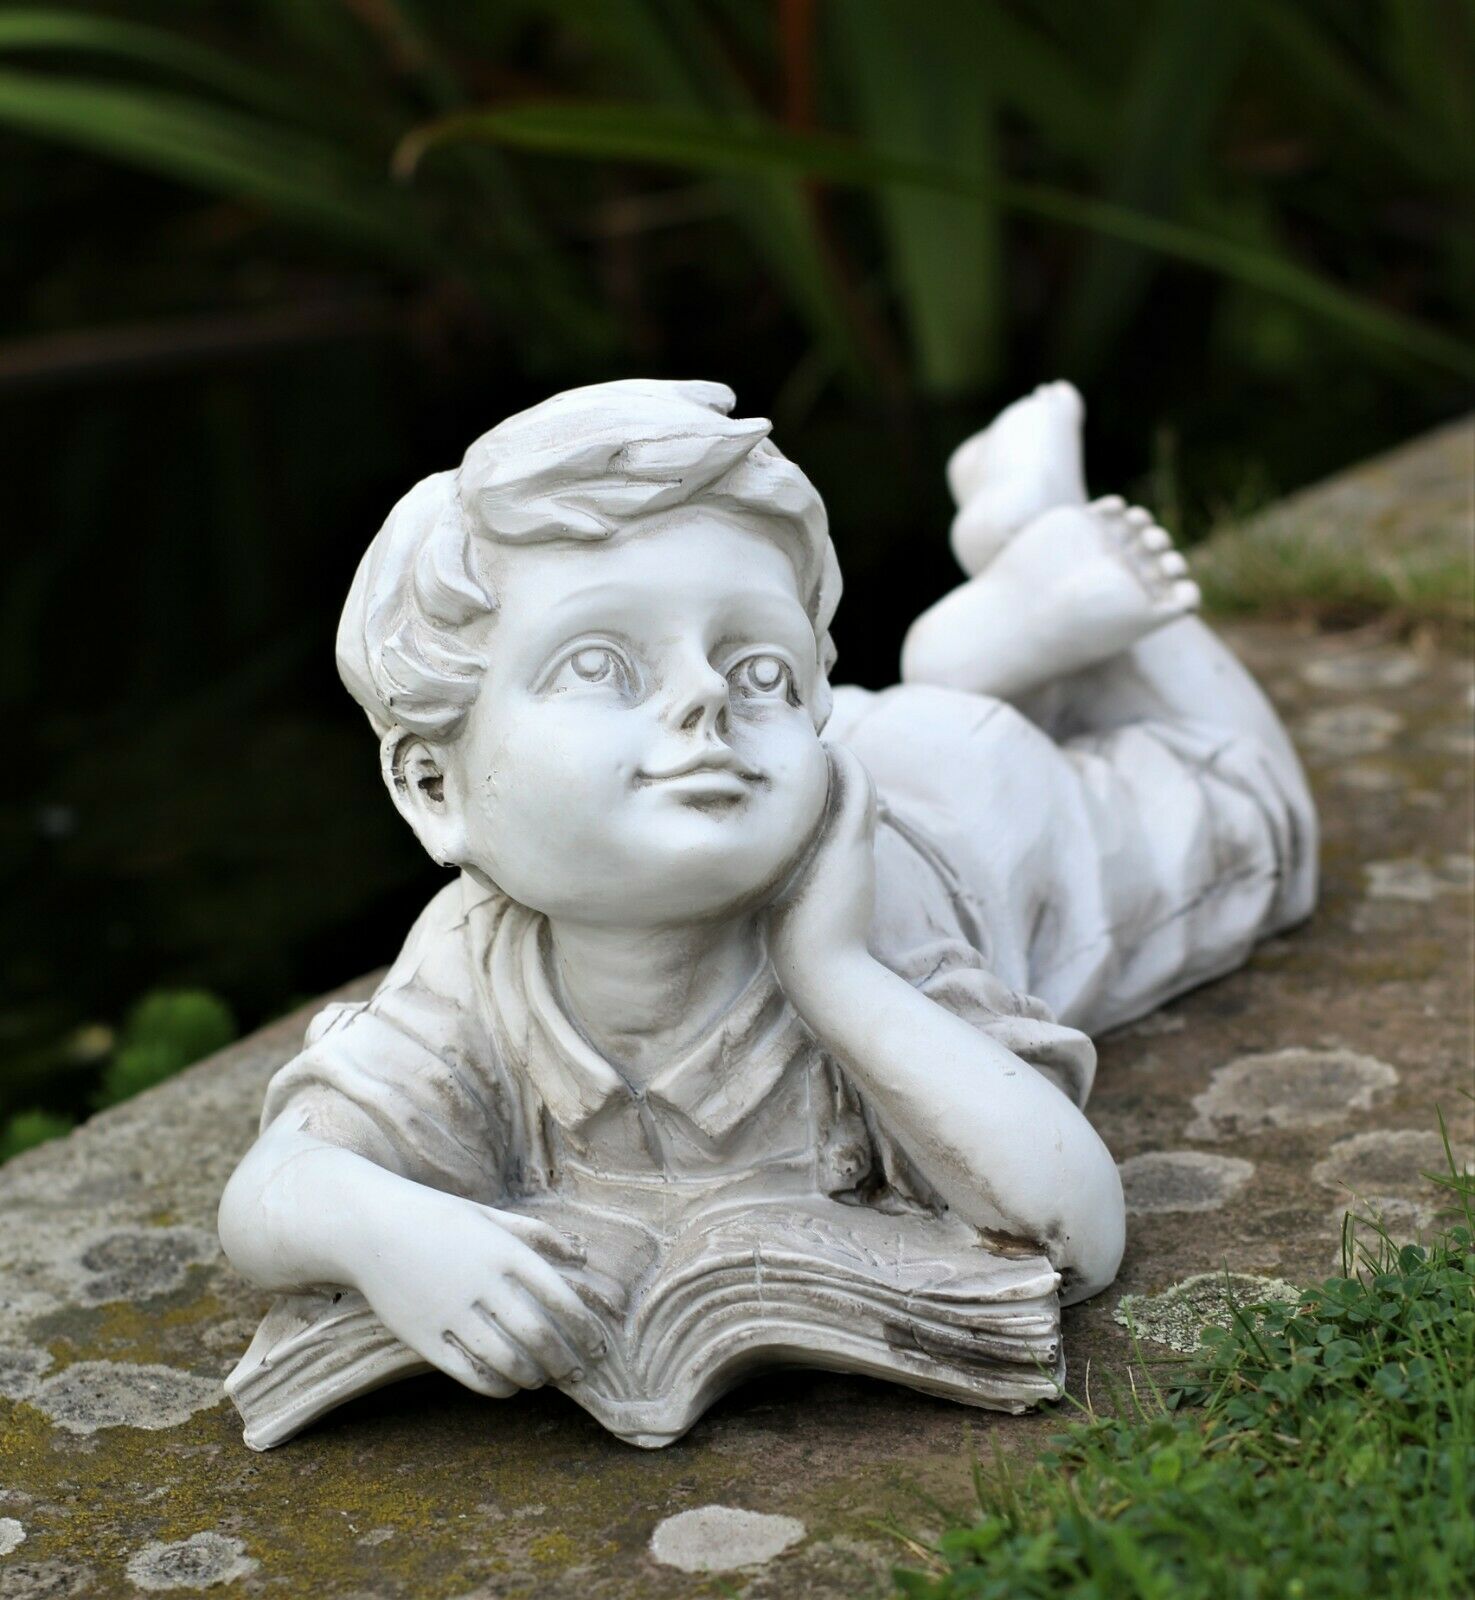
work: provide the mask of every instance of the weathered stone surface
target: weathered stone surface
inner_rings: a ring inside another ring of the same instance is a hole
[[[1376,1129],[1337,1140],[1312,1170],[1313,1179],[1324,1186],[1361,1199],[1400,1195],[1433,1201],[1439,1190],[1426,1174],[1446,1173],[1449,1161],[1441,1136],[1434,1128],[1424,1129]],[[1457,1161],[1466,1153],[1456,1150]]]
[[[1467,417],[1322,484],[1292,496],[1257,517],[1223,531],[1199,553],[1194,568],[1207,596],[1237,610],[1249,606],[1297,615],[1330,607],[1356,618],[1377,610],[1465,625],[1475,619],[1475,586],[1472,582],[1470,468],[1475,449],[1475,419]],[[1331,669],[1312,685],[1322,689],[1352,688],[1350,677],[1357,676],[1356,690],[1399,687],[1372,668],[1361,674]],[[1396,648],[1401,641],[1364,637],[1331,644],[1326,655]]]
[[[968,1411],[880,1384],[805,1371],[740,1387],[673,1448],[648,1454],[619,1445],[562,1396],[540,1393],[489,1403],[430,1377],[364,1398],[276,1453],[249,1453],[217,1384],[243,1350],[266,1301],[228,1271],[214,1244],[213,1217],[222,1184],[252,1137],[265,1079],[296,1047],[305,1019],[298,1015],[0,1171],[0,1597],[137,1596],[147,1576],[192,1576],[208,1595],[439,1600],[476,1596],[609,1600],[725,1592],[858,1600],[887,1593],[887,1567],[907,1554],[877,1529],[892,1523],[924,1536],[940,1526],[936,1505],[968,1506],[972,1451],[1027,1458],[1060,1426],[1060,1413],[1013,1419]],[[1311,925],[1260,947],[1247,968],[1104,1040],[1093,1115],[1140,1198],[1118,1287],[1065,1317],[1073,1382],[1124,1375],[1138,1355],[1113,1313],[1124,1295],[1151,1298],[1188,1278],[1233,1273],[1309,1284],[1330,1270],[1349,1189],[1415,1225],[1440,1195],[1416,1174],[1438,1163],[1437,1104],[1462,1151],[1470,1148],[1472,929],[1468,872],[1471,762],[1455,736],[1468,725],[1472,671],[1459,652],[1412,635],[1327,635],[1283,625],[1238,625],[1229,632],[1297,729],[1339,727],[1343,736],[1303,746],[1324,816],[1325,896]],[[667,1519],[712,1506],[798,1520],[804,1536],[765,1563],[705,1577],[656,1560],[651,1537]],[[1440,883],[1430,899],[1375,893],[1370,865],[1417,861]],[[1410,538],[1425,472],[1415,451],[1406,506],[1380,466],[1375,512]],[[1383,741],[1373,753],[1347,754],[1348,721],[1316,716],[1352,705]],[[1364,501],[1334,486],[1325,535],[1354,522]],[[1223,1090],[1234,1064],[1263,1093],[1238,1101]],[[1321,670],[1316,663],[1370,651],[1384,666]],[[1174,1298],[1182,1339],[1206,1314]],[[1353,1059],[1383,1064],[1337,1075]]]

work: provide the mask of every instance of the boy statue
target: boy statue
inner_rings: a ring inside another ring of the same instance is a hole
[[[431,856],[457,875],[432,899],[372,1000],[327,1008],[268,1089],[259,1138],[229,1182],[219,1216],[225,1251],[244,1276],[281,1296],[230,1383],[254,1446],[275,1444],[339,1401],[403,1373],[436,1368],[487,1397],[554,1383],[634,1443],[665,1444],[747,1371],[783,1363],[866,1371],[969,1402],[1014,1410],[1060,1393],[1058,1308],[1106,1288],[1124,1250],[1124,1206],[1115,1164],[1083,1113],[1095,1062],[1090,1038],[1238,965],[1254,942],[1308,915],[1315,893],[1315,813],[1286,733],[1244,670],[1192,614],[1199,597],[1165,531],[1117,498],[1085,500],[1076,390],[1052,383],[1014,406],[953,456],[954,549],[970,578],[911,625],[899,685],[879,692],[829,685],[840,576],[819,494],[720,383],[622,380],[563,393],[501,423],[397,504],[360,564],[337,636],[340,675],[375,727],[388,794]]]

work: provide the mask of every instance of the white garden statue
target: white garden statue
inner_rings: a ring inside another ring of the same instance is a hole
[[[899,685],[878,693],[829,685],[840,574],[819,494],[720,383],[624,380],[570,391],[504,421],[398,503],[360,564],[337,636],[340,675],[375,727],[388,794],[431,856],[456,874],[426,908],[372,1000],[327,1008],[268,1090],[259,1137],[226,1188],[219,1231],[234,1266],[278,1299],[229,1384],[256,1448],[278,1443],[339,1402],[400,1375],[437,1368],[485,1397],[553,1383],[632,1443],[669,1443],[743,1375],[781,1363],[867,1372],[977,1405],[1016,1410],[1060,1393],[1059,1307],[1105,1289],[1124,1251],[1124,1209],[1116,1165],[1084,1113],[1095,1061],[1089,1038],[1241,963],[1254,941],[1308,915],[1315,893],[1315,814],[1288,738],[1249,676],[1198,620],[1184,561],[1146,512],[1084,494],[1077,391],[1045,385],[959,449],[949,466],[964,582],[911,625]]]

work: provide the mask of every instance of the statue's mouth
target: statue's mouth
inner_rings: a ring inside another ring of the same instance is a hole
[[[760,774],[726,765],[704,765],[689,766],[667,774],[637,773],[636,787],[658,787],[690,803],[732,802],[747,798],[754,786],[764,781]]]
[[[745,793],[749,785],[765,781],[762,774],[746,767],[736,753],[726,746],[709,745],[687,759],[664,768],[638,770],[635,776],[636,787],[658,784],[674,786],[679,789],[727,790],[734,793]]]

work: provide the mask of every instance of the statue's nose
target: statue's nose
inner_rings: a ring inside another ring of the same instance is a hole
[[[700,667],[685,673],[673,697],[669,717],[671,725],[681,732],[689,734],[706,733],[721,738],[727,734],[729,725],[729,688],[726,678],[703,659]]]

